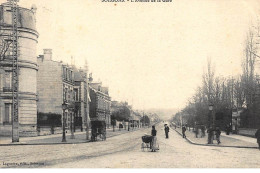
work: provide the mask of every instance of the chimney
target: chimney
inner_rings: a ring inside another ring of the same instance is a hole
[[[47,60],[52,60],[52,49],[43,49],[44,53],[44,59]]]
[[[92,82],[93,81],[92,74],[91,72],[89,75],[89,82]]]

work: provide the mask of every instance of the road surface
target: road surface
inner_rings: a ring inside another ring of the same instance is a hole
[[[0,147],[0,167],[8,168],[9,167],[21,167],[54,168],[231,168],[260,168],[260,151],[256,149],[233,148],[215,147],[199,146],[190,144],[172,129],[170,131],[170,135],[169,139],[165,139],[163,127],[163,124],[161,124],[157,126],[156,125],[158,141],[160,145],[160,150],[157,152],[141,151],[141,137],[146,133],[150,133],[150,129],[145,129],[116,136],[109,138],[105,141],[100,141],[92,143],[59,145],[21,146],[4,146]]]

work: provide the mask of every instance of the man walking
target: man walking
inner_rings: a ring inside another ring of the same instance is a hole
[[[256,131],[255,136],[257,138],[257,142],[259,146],[259,151],[260,149],[260,128]]]
[[[183,124],[182,131],[183,138],[186,138],[185,131],[186,133],[186,128]]]
[[[164,129],[165,131],[166,138],[168,138],[169,128],[167,125],[168,124],[163,125],[166,127]]]

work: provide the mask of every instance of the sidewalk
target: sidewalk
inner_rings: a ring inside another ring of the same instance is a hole
[[[213,144],[207,144],[207,132],[205,137],[201,138],[199,134],[197,139],[195,136],[195,133],[191,131],[187,130],[186,131],[186,138],[190,143],[198,145],[212,146],[227,147],[246,148],[258,148],[258,145],[255,138],[254,138],[243,136],[233,134],[227,135],[223,132],[221,132],[220,141],[221,141],[220,145],[219,143],[218,145],[216,140],[213,140]],[[177,129],[173,129],[177,132],[181,135],[182,135],[182,131],[181,128],[175,128]]]
[[[75,139],[70,139],[71,135],[69,130],[67,134],[66,132],[66,141],[68,142],[61,142],[62,138],[62,134],[48,135],[44,136],[30,137],[21,137],[19,142],[17,143],[12,143],[11,137],[1,137],[0,135],[0,146],[19,145],[46,145],[65,144],[73,144],[91,142],[88,140],[87,142],[86,137],[86,132],[76,132],[74,133]],[[143,128],[137,128],[133,130],[131,128],[130,131],[122,129],[121,131],[115,128],[115,132],[113,132],[113,128],[108,128],[110,129],[107,129],[106,137],[108,138],[126,133],[132,132]],[[89,132],[89,140],[90,138],[91,132]],[[102,139],[97,139],[100,140]]]

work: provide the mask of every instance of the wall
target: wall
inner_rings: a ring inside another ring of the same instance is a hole
[[[62,108],[61,106],[63,102],[63,98],[62,73],[62,67],[61,63],[53,61],[44,60],[44,58],[38,58],[38,62],[39,68],[37,76],[37,80],[38,92],[37,90],[39,100],[38,101],[38,112],[42,112],[47,113],[51,112],[52,113],[62,114]]]

